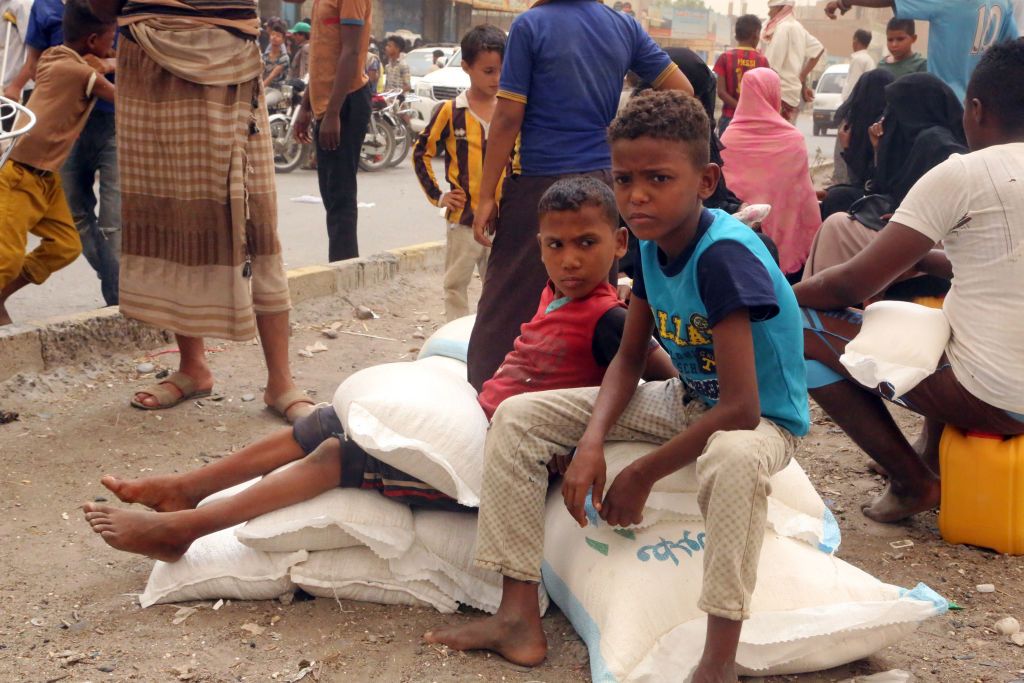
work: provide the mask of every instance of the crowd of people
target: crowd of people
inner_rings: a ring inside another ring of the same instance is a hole
[[[771,475],[786,467],[810,424],[810,396],[890,477],[885,492],[862,509],[873,520],[892,523],[938,505],[937,439],[946,425],[1011,437],[1024,434],[1024,264],[1024,195],[1017,181],[1024,169],[1024,51],[1008,0],[931,3],[921,0],[833,0],[825,11],[843,14],[853,6],[894,7],[884,61],[864,59],[871,34],[853,33],[854,63],[840,117],[845,181],[814,192],[804,140],[793,124],[822,49],[793,16],[794,0],[770,0],[769,22],[747,15],[736,22],[736,45],[711,68],[690,50],[660,48],[629,13],[591,0],[539,0],[505,32],[485,24],[468,31],[460,45],[471,88],[438,108],[415,146],[412,163],[429,202],[445,209],[449,229],[444,306],[450,319],[469,313],[467,285],[476,267],[484,284],[469,345],[467,378],[492,426],[487,434],[476,563],[503,576],[503,595],[497,615],[425,634],[426,640],[459,649],[492,649],[518,665],[538,666],[548,653],[536,597],[543,547],[543,510],[551,476],[559,476],[567,514],[586,527],[586,500],[613,527],[638,523],[655,481],[695,462],[708,541],[700,608],[708,614],[706,646],[693,680],[734,682],[736,649],[755,585]],[[152,508],[149,512],[89,502],[84,509],[90,527],[114,548],[169,561],[179,559],[197,538],[340,486],[370,488],[414,506],[461,509],[455,500],[370,455],[349,439],[332,407],[314,404],[291,379],[288,359],[289,295],[281,257],[267,118],[271,88],[303,61],[309,66],[297,136],[315,144],[332,261],[357,255],[355,168],[376,80],[408,90],[402,37],[385,40],[386,66],[370,52],[370,0],[319,0],[308,22],[260,24],[252,0],[65,0],[58,46],[40,52],[28,72],[36,84],[28,103],[39,119],[0,172],[0,302],[74,259],[84,246],[61,185],[101,101],[132,104],[117,111],[121,248],[117,293],[122,314],[174,332],[181,355],[179,371],[129,399],[140,410],[166,409],[212,390],[214,378],[205,360],[204,337],[262,341],[268,372],[264,401],[293,425],[193,473],[103,482],[120,500]],[[911,299],[922,294],[940,295],[953,334],[935,371],[902,396],[855,381],[839,358],[862,325],[860,306],[885,297]],[[643,441],[658,445],[607,482],[603,446],[606,440]],[[888,399],[925,418],[915,443],[905,437],[884,404]],[[259,475],[269,475],[248,490],[197,509],[201,498]],[[914,55],[915,18],[933,26],[928,59]],[[770,216],[751,227],[731,215],[750,204],[771,204]],[[186,121],[196,140],[184,145],[166,120]],[[638,86],[627,104],[618,106],[627,72]],[[445,178],[437,179],[430,160],[445,149]],[[25,256],[26,234],[44,238],[39,249]],[[110,60],[117,37],[117,85]]]

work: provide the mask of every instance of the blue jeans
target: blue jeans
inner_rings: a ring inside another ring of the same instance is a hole
[[[83,254],[100,279],[103,298],[108,306],[118,304],[119,270],[119,259],[121,239],[121,204],[115,134],[115,113],[93,109],[83,130],[61,170],[61,175],[67,200],[82,242]],[[99,175],[99,199],[94,190],[97,174]]]

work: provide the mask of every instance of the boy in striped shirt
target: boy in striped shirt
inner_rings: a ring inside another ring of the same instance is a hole
[[[469,314],[467,289],[475,266],[483,280],[490,250],[474,241],[472,228],[483,171],[483,160],[490,120],[495,108],[506,38],[502,30],[490,25],[480,25],[470,30],[461,40],[462,68],[470,77],[471,85],[469,89],[439,106],[416,142],[413,155],[413,165],[418,179],[430,202],[445,209],[448,224],[444,293],[445,313],[449,321]],[[441,191],[431,165],[431,161],[440,143],[444,143],[446,176],[451,188],[448,192]]]

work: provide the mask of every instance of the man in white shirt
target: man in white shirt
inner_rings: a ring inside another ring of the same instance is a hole
[[[807,78],[824,53],[824,46],[802,26],[793,13],[795,0],[769,0],[769,20],[762,35],[761,51],[768,60],[770,66],[779,74],[782,85],[782,115],[793,124],[796,120],[802,103],[813,101],[813,92],[806,85]]]
[[[4,18],[0,23],[0,60],[6,57],[6,69],[0,76],[0,92],[6,87],[20,70],[26,59],[27,49],[25,42],[25,35],[28,29],[29,17],[32,4],[32,0],[0,0],[0,13]],[[16,21],[10,22],[11,16]],[[7,36],[7,43],[2,42]]]
[[[872,39],[872,33],[864,29],[858,29],[853,35],[851,59],[847,76],[841,95],[841,101],[845,102],[850,96],[856,84],[862,75],[876,67],[876,62],[867,51]],[[847,168],[841,154],[842,146],[838,137],[834,149],[834,168],[832,178],[832,184],[841,184],[849,182],[849,176]]]
[[[1024,89],[1024,40],[994,44],[982,57],[967,87],[964,125],[971,154],[954,155],[922,177],[872,243],[847,263],[825,270],[793,287],[799,303],[805,307],[805,348],[810,394],[864,451],[887,470],[891,481],[886,491],[863,509],[866,516],[881,522],[893,522],[934,507],[939,503],[938,438],[947,424],[966,430],[1009,436],[1024,434],[1024,243]],[[952,287],[942,306],[952,332],[936,371],[895,401],[927,419],[916,449],[904,437],[881,400],[892,396],[885,386],[865,387],[853,380],[838,359],[860,328],[859,311],[839,309],[870,299],[910,269],[953,279]]]

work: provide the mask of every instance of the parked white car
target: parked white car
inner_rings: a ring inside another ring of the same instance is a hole
[[[434,46],[419,48],[412,50],[406,54],[406,61],[410,70],[410,78],[413,92],[416,92],[417,85],[422,78],[433,71],[433,53],[438,50],[444,53],[445,64],[458,49],[456,46]]]
[[[470,77],[461,69],[461,49],[455,49],[444,68],[427,74],[421,78],[414,88],[414,92],[418,97],[420,101],[411,104],[417,116],[411,122],[412,129],[418,133],[424,129],[432,116],[435,108],[442,102],[453,98],[470,87]]]
[[[835,113],[842,102],[842,94],[849,71],[849,64],[839,64],[828,67],[822,75],[817,84],[813,104],[813,132],[814,136],[823,135],[831,128],[837,128],[834,119]]]

